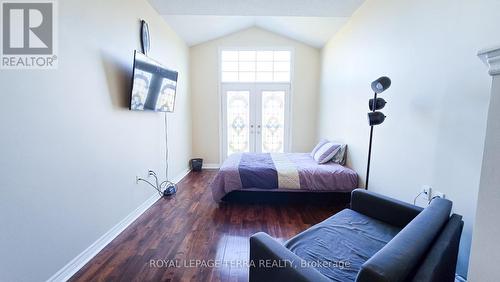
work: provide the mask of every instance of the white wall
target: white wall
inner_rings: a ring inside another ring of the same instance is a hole
[[[497,281],[499,272],[498,267],[498,263],[500,260],[500,244],[497,243],[500,236],[500,226],[498,223],[498,216],[500,213],[500,191],[499,187],[500,179],[500,174],[498,163],[500,159],[500,74],[494,77],[489,108],[487,128],[481,177],[476,216],[476,220],[474,228],[471,255],[469,281]]]
[[[454,202],[454,212],[464,215],[465,227],[462,237],[458,268],[460,275],[466,275],[471,238],[480,174],[489,95],[489,79],[482,64],[476,57],[476,52],[483,47],[494,43],[498,40],[494,35],[500,22],[500,2],[495,0],[473,1],[430,0],[425,1],[367,0],[346,25],[322,50],[322,76],[320,94],[320,108],[318,136],[344,140],[350,147],[349,163],[360,175],[363,181],[366,168],[369,128],[367,124],[368,100],[373,94],[370,88],[370,82],[382,75],[390,76],[394,85],[381,96],[389,102],[383,111],[387,116],[385,123],[375,128],[369,189],[410,202],[419,192],[422,185],[427,184],[444,193]]]
[[[316,140],[316,119],[319,73],[320,63],[319,50],[304,44],[258,28],[251,28],[219,39],[207,42],[190,48],[190,61],[193,120],[193,156],[204,158],[204,162],[212,164],[219,163],[219,105],[220,101],[219,94],[218,75],[219,65],[218,61],[219,55],[219,48],[226,47],[242,47],[246,48],[257,47],[292,47],[294,51],[294,78],[292,84],[292,145],[291,150],[299,152],[311,150]]]
[[[149,22],[152,38],[152,50],[150,56],[179,72],[178,97],[175,114],[169,114],[170,150],[171,154],[170,171],[172,176],[186,169],[191,153],[191,130],[188,73],[188,48],[147,3],[141,0],[113,1],[59,1],[59,68],[55,70],[0,70],[0,77],[2,109],[0,113],[0,180],[0,281],[42,281],[47,279],[155,193],[147,186],[135,184],[135,175],[144,175],[149,168],[164,172],[164,138],[163,115],[158,113],[132,112],[127,109],[130,90],[133,49],[139,49],[139,19],[145,19]]]

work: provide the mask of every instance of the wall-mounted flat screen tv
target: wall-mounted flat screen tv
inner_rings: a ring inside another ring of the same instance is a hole
[[[174,112],[174,110],[178,72],[170,70],[139,52],[135,51],[134,56],[133,78],[133,82],[130,106],[130,110],[141,111]]]

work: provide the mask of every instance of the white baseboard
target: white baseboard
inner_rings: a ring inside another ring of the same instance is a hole
[[[108,231],[81,253],[73,259],[46,281],[52,282],[67,281],[79,270],[102,250],[106,246],[113,240],[150,207],[161,197],[156,193],[148,199],[116,225]],[[172,179],[170,180],[175,183],[176,183],[182,180],[191,170],[187,169]]]
[[[203,164],[202,168],[205,169],[219,169],[220,167],[221,166],[217,163],[206,163],[208,164]]]
[[[180,182],[183,178],[187,176],[191,170],[192,169],[186,168],[185,170],[180,173],[175,177],[170,180],[175,183],[176,183]]]

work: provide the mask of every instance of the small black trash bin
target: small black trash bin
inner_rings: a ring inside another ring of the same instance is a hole
[[[192,171],[200,171],[202,170],[203,160],[202,158],[193,158],[195,159],[191,159],[190,162]]]

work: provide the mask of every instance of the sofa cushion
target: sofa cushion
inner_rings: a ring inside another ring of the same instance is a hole
[[[295,236],[285,243],[285,247],[312,265],[322,274],[335,281],[354,281],[363,263],[366,261],[389,242],[401,229],[390,225],[379,220],[373,219],[350,209],[346,209],[320,223]]]

